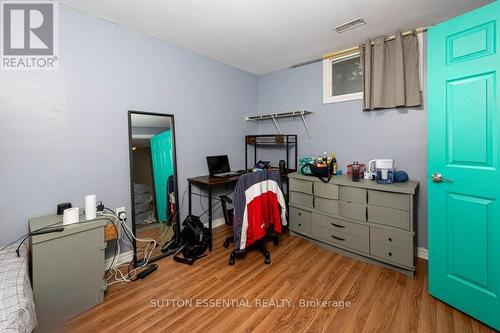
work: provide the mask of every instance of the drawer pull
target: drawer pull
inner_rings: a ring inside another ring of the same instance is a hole
[[[346,240],[343,238],[332,235],[331,236],[331,237],[337,240],[344,241]]]
[[[368,206],[366,206],[365,211],[365,216],[367,222],[368,220]]]
[[[339,228],[345,228],[345,226],[336,224],[335,223],[331,223],[332,226]]]
[[[302,226],[300,222],[298,225],[300,228]]]
[[[298,216],[302,216],[302,215],[299,211]]]
[[[392,256],[392,253],[390,252],[387,254],[390,256]]]
[[[389,237],[388,240],[390,242],[392,242],[392,238]]]

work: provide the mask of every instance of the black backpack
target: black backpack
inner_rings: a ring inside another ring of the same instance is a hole
[[[181,263],[192,265],[197,260],[207,255],[203,254],[207,251],[210,239],[210,234],[209,229],[205,227],[198,217],[193,215],[188,215],[183,223],[183,229],[180,234],[181,246],[174,256],[174,260]],[[179,257],[182,252],[183,258]]]

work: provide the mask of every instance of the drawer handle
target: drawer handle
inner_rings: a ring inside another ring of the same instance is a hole
[[[298,226],[301,227],[301,223],[299,223]]]
[[[299,211],[298,216],[302,216],[302,215]]]
[[[390,256],[392,256],[392,253],[390,252],[387,254]]]
[[[392,242],[392,238],[389,237],[388,240],[390,242]]]
[[[346,240],[343,238],[332,235],[331,236],[331,237],[337,240],[344,241]]]
[[[367,222],[368,220],[368,206],[366,206],[365,212],[365,216]]]
[[[335,223],[331,223],[332,226],[339,228],[345,228],[345,226],[336,224]]]

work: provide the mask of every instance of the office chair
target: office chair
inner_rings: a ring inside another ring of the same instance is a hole
[[[227,207],[227,203],[232,204],[232,200],[227,196],[224,195],[219,197],[221,201],[222,210],[225,223],[228,227],[233,225],[233,218],[232,220],[234,209],[228,209]],[[224,240],[223,245],[227,249],[231,243],[234,243],[234,236],[229,236],[231,237],[228,237]]]
[[[269,251],[266,249],[265,244],[266,241],[272,241],[275,246],[279,245],[279,239],[277,235],[268,234],[261,239],[250,246],[250,248],[254,247],[258,249],[263,255],[265,264],[271,264],[271,257]],[[233,226],[233,215],[234,209],[228,209],[226,204],[232,204],[232,200],[228,197],[224,195],[219,197],[220,198],[225,224],[229,226]],[[246,253],[246,249],[240,252],[233,250],[230,255],[229,265],[235,265],[236,257],[245,253]],[[231,243],[234,243],[234,236],[230,236],[224,240],[223,245],[227,249]]]

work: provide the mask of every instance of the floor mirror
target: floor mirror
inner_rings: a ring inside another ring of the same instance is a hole
[[[133,241],[134,249],[134,263],[136,267],[174,253],[178,237],[177,228],[179,224],[179,218],[177,210],[178,195],[175,140],[174,115],[166,114],[135,111],[128,111],[130,162],[130,174],[132,214],[132,229],[135,237]],[[150,242],[140,240],[153,239],[157,242],[155,246]]]

